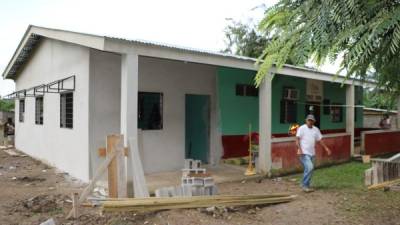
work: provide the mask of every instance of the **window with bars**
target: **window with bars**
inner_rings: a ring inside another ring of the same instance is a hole
[[[161,130],[163,127],[163,93],[145,92],[138,92],[138,128],[145,130]]]
[[[60,96],[60,127],[63,128],[73,128],[73,93],[71,92],[67,92],[69,93],[61,93]]]
[[[331,122],[338,123],[343,121],[343,112],[342,108],[339,103],[333,103],[331,107],[330,106],[330,110]]]
[[[236,84],[236,95],[239,96],[250,96],[257,97],[258,95],[258,90],[254,85],[244,84]]]
[[[35,100],[35,124],[42,125],[43,123],[43,96],[39,97],[36,97]]]
[[[25,106],[25,99],[20,99],[19,102],[19,122],[24,122]]]
[[[292,100],[287,100],[283,99],[285,100],[281,100],[280,115],[280,123],[296,123],[297,121],[297,102]]]

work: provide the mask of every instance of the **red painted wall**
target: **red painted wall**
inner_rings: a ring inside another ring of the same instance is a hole
[[[246,136],[247,135],[224,135],[225,136],[222,136],[223,154],[223,159],[230,158],[239,157],[243,157],[248,155],[248,142]],[[336,133],[345,132],[345,130],[341,130],[340,129],[336,130],[322,130],[321,133],[324,134]],[[288,134],[273,134],[272,136],[276,138],[283,137],[288,137]],[[355,136],[359,135],[361,130],[360,128],[356,128],[355,132],[356,132]]]
[[[400,152],[400,131],[395,131],[391,132],[377,133],[369,134],[365,134],[364,145],[365,154],[374,156],[378,155],[382,155],[388,153]]]
[[[242,157],[249,155],[248,148],[249,143],[246,139],[246,135],[224,135],[226,136],[222,136],[222,142],[224,154],[223,153],[223,158],[227,158]]]
[[[331,149],[332,153],[329,157],[327,154],[319,144],[317,144],[316,149],[316,166],[319,166],[329,164],[336,162],[343,162],[349,160],[351,156],[350,149],[350,135],[346,135],[344,136],[334,137],[330,137],[324,138],[324,143]],[[280,167],[281,172],[288,172],[297,170],[301,168],[301,164],[298,158],[296,145],[294,140],[289,142],[282,142],[272,143],[272,159],[274,170],[276,170]]]

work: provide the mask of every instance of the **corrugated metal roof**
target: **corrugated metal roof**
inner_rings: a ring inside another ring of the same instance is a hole
[[[136,44],[146,45],[151,46],[169,48],[183,51],[201,54],[214,55],[218,56],[225,57],[235,58],[240,60],[244,60],[256,62],[258,60],[257,59],[249,57],[236,55],[227,53],[219,52],[208,50],[200,49],[189,47],[171,44],[167,43],[152,41],[140,39],[129,39],[117,37],[107,36],[104,37],[107,38],[122,41],[130,42]]]

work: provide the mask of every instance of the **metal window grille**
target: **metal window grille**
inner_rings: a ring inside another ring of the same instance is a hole
[[[296,101],[288,100],[283,100],[281,101],[280,114],[280,123],[296,123],[297,121],[297,117],[296,119],[297,113],[297,105]]]
[[[138,92],[138,128],[145,130],[161,130],[163,127],[163,93],[142,92]]]
[[[25,99],[20,99],[19,102],[19,122],[24,122],[25,106]]]
[[[61,93],[60,96],[60,127],[63,128],[73,128],[73,93],[71,92],[67,93]]]
[[[36,97],[35,100],[35,124],[37,124],[42,125],[43,123],[43,98],[42,96],[40,97]]]
[[[340,103],[333,103],[333,105],[338,105],[336,106],[331,106],[330,111],[331,118],[331,122],[338,123],[343,121],[343,110]]]
[[[242,84],[236,84],[236,95],[239,96],[250,96],[257,97],[258,95],[258,90],[254,85]]]

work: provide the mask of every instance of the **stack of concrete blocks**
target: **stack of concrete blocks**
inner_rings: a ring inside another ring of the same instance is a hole
[[[201,160],[185,159],[185,166],[182,172],[182,180],[181,185],[183,192],[183,196],[192,196],[213,195],[217,195],[217,188],[212,177],[206,173],[206,169],[201,167]]]
[[[217,188],[212,177],[206,173],[206,169],[201,167],[201,160],[185,159],[184,169],[182,169],[182,173],[181,184],[180,186],[175,186],[159,188],[155,192],[156,197],[164,197],[187,196],[187,197],[194,196],[202,196],[217,195]]]

